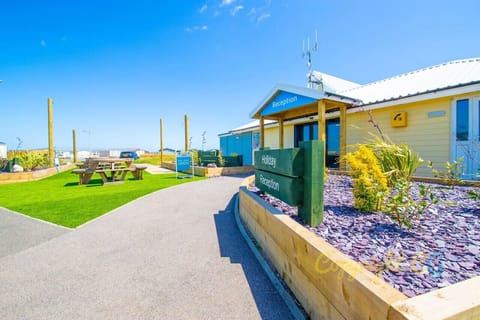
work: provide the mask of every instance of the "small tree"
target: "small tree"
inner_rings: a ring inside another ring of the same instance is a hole
[[[219,150],[218,153],[218,162],[220,167],[224,167],[225,163],[225,159],[223,157],[221,150]]]

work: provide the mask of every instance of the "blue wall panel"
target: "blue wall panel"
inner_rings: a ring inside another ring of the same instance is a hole
[[[220,147],[222,154],[226,156],[230,156],[233,154],[243,155],[243,165],[252,165],[253,161],[252,160],[252,132],[246,133],[235,135],[220,137]]]

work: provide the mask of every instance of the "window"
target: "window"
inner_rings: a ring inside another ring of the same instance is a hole
[[[463,100],[458,100],[456,103],[456,137],[457,141],[467,141],[469,138],[469,102],[468,98]]]

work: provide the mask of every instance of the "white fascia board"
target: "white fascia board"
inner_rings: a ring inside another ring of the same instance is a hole
[[[228,132],[226,133],[221,133],[217,135],[219,138],[222,137],[230,136],[234,134],[232,132]]]
[[[411,103],[422,101],[429,100],[451,96],[466,94],[478,91],[480,91],[480,83],[475,84],[463,86],[449,89],[445,89],[418,95],[381,102],[369,104],[361,105],[355,108],[346,110],[348,114],[357,112],[362,111],[366,111],[384,108],[394,106]]]
[[[312,115],[314,116],[303,117],[285,121],[283,125],[293,125],[297,124],[310,122],[319,120],[318,119],[318,115]],[[233,135],[245,133],[250,132],[258,131],[260,130],[260,126],[259,125],[247,128],[236,131],[232,131],[231,134]],[[330,112],[326,114],[326,118],[327,120],[335,118],[338,118],[340,113],[337,111],[333,112]],[[279,126],[278,122],[276,121],[265,125],[265,128],[274,128]]]
[[[231,130],[232,135],[234,135],[251,132],[258,131],[260,128],[259,124],[254,126],[238,130],[232,131]],[[269,128],[273,127],[278,126],[278,122],[276,120],[275,122],[269,123],[264,125],[264,128]]]
[[[325,93],[319,90],[296,86],[284,84],[277,84],[270,90],[268,94],[257,106],[249,115],[250,118],[253,118],[255,114],[256,114],[276,96],[278,92],[282,91],[289,92],[319,100],[320,99],[325,98]]]

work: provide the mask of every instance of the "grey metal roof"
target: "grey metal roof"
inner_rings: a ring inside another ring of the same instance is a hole
[[[371,104],[408,97],[416,95],[478,83],[480,82],[480,58],[472,58],[470,59],[456,60],[421,69],[389,78],[360,86],[360,87],[337,92],[339,94],[361,100],[364,104]]]
[[[336,93],[341,92],[362,86],[361,84],[356,83],[340,78],[322,72],[316,71],[312,71],[312,82],[317,85],[326,92],[332,93]]]

